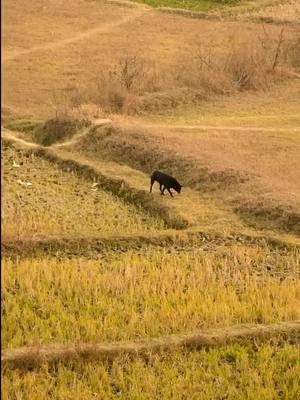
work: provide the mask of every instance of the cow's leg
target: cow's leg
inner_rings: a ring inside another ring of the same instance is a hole
[[[161,195],[164,195],[164,192],[165,188],[162,183],[161,185],[160,183],[160,189]]]
[[[150,194],[152,192],[152,188],[155,180],[151,177],[150,190]]]
[[[171,188],[167,188],[168,191],[172,198],[173,197],[174,197],[170,189]]]

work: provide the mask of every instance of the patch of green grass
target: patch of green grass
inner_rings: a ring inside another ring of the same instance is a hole
[[[134,0],[140,3],[145,3],[153,7],[163,7],[178,8],[191,10],[196,11],[209,11],[223,6],[234,5],[240,4],[241,0]]]
[[[256,346],[244,344],[239,344],[228,346],[222,348],[197,351],[178,351],[171,354],[151,355],[145,359],[137,359],[131,360],[126,357],[120,357],[110,364],[93,362],[88,363],[78,362],[66,365],[45,366],[36,371],[26,372],[15,370],[6,370],[2,380],[3,387],[2,392],[3,400],[14,399],[29,399],[36,400],[48,398],[55,400],[69,400],[73,399],[90,400],[94,399],[109,400],[115,399],[134,400],[172,399],[181,400],[191,399],[196,400],[280,400],[294,400],[300,397],[300,351],[297,345],[275,343],[271,342]]]

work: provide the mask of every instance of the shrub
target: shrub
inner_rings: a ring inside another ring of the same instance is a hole
[[[292,41],[286,41],[283,28],[277,36],[271,35],[263,28],[262,37],[250,38],[245,42],[236,43],[226,48],[202,48],[200,44],[195,44],[193,50],[183,51],[176,60],[171,60],[166,67],[153,61],[137,55],[127,55],[119,59],[110,69],[101,71],[95,80],[88,85],[80,88],[75,88],[69,95],[69,104],[78,108],[80,104],[94,104],[105,113],[139,114],[145,112],[155,112],[176,107],[181,104],[205,98],[212,94],[226,95],[235,91],[254,90],[266,90],[277,78],[281,77],[279,66],[288,65],[292,68],[298,68],[300,64],[300,42],[299,38]]]
[[[33,135],[33,139],[38,143],[45,146],[49,146],[52,144],[63,140],[74,135],[78,130],[82,128],[85,124],[81,121],[69,118],[54,118],[50,119],[37,129],[35,131]]]

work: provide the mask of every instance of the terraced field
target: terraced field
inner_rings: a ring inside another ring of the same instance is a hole
[[[3,379],[3,392],[4,398],[22,398],[24,394],[30,394],[30,398],[37,400],[41,398],[66,399],[78,398],[85,399],[113,399],[122,398],[127,400],[136,399],[178,399],[183,400],[187,398],[208,400],[215,399],[222,399],[226,396],[229,400],[246,398],[253,400],[258,396],[263,399],[277,399],[282,398],[293,400],[299,396],[299,387],[297,383],[299,379],[299,347],[296,345],[272,341],[272,343],[254,346],[243,344],[238,344],[218,349],[176,352],[166,355],[150,355],[145,358],[129,359],[125,356],[119,358],[113,362],[89,362],[79,362],[51,367],[46,365],[35,373],[16,370],[8,370]]]
[[[3,148],[3,155],[2,160],[4,193],[3,194],[3,211],[2,216],[3,220],[3,240],[9,240],[31,238],[43,236],[56,236],[71,235],[91,236],[103,233],[108,234],[123,232],[128,234],[136,232],[153,231],[164,228],[163,221],[141,212],[138,208],[123,203],[116,197],[102,190],[96,182],[87,182],[79,177],[74,173],[65,173],[57,167],[52,165],[47,161],[40,158],[7,148]],[[14,168],[14,163],[20,166]]]
[[[220,54],[233,48],[235,32],[246,44],[261,31],[277,39],[284,19],[287,41],[297,37],[297,8],[291,0],[284,15],[279,2],[251,1],[228,7],[220,2],[138,1],[156,6],[171,5],[204,11],[214,8],[216,12],[191,19],[142,6],[117,2],[74,0],[73,6],[63,1],[30,0],[25,10],[19,0],[5,4],[4,62],[7,67],[4,76],[7,107],[2,110],[1,144],[2,188],[2,272],[1,277],[2,339],[2,395],[4,400],[55,399],[109,400],[113,399],[294,400],[300,397],[300,322],[299,155],[299,76],[298,61],[285,72],[273,70],[271,86],[230,91],[224,80],[224,92],[195,97],[191,103],[177,103],[177,96],[191,89],[179,87],[172,93],[160,89],[160,75],[151,75],[153,93],[128,92],[123,110],[107,111],[102,105],[85,103],[92,100],[87,92],[75,98],[73,106],[59,104],[66,112],[62,117],[56,103],[56,91],[74,94],[74,85],[89,81],[97,90],[97,99],[114,99],[117,103],[125,93],[115,88],[112,74],[109,86],[96,85],[94,79],[98,71],[115,64],[118,55],[126,53],[128,42],[137,50],[148,47],[168,73],[181,74],[172,63],[186,42],[190,54],[194,42],[202,31],[201,51],[210,51],[212,44]],[[149,175],[155,169],[161,169],[177,177],[184,186],[181,195],[161,196],[156,186],[149,194]],[[123,111],[140,102],[150,106],[148,112],[129,116]],[[270,25],[262,28],[258,19],[272,18]],[[216,77],[204,75],[211,85]]]
[[[132,250],[119,254],[108,253],[97,260],[80,259],[60,260],[54,258],[14,261],[4,260],[2,285],[5,301],[3,312],[6,317],[2,333],[3,347],[66,342],[104,342],[161,336],[195,330],[229,326],[248,323],[270,323],[280,321],[296,320],[300,318],[299,273],[297,266],[299,251],[284,254],[267,248],[241,246],[221,247],[216,251],[204,251],[200,248],[190,249],[143,247],[138,251]]]
[[[255,367],[258,374],[271,350],[277,347],[283,359],[281,368],[286,369],[289,364],[290,383],[284,382],[279,374],[267,382],[265,392],[272,394],[274,382],[290,395],[298,392],[295,386],[298,365],[295,361],[299,352],[295,336],[285,336],[289,343],[281,344],[282,334],[276,334],[272,342],[258,341],[255,346],[246,340],[244,344],[229,344],[206,353],[178,349],[169,339],[168,351],[148,351],[139,361],[118,353],[110,365],[104,360],[101,366],[90,360],[86,366],[82,361],[43,364],[37,373],[25,372],[32,362],[40,362],[37,353],[39,346],[61,343],[107,343],[128,340],[135,346],[134,341],[190,332],[220,328],[224,329],[241,324],[270,324],[282,321],[294,321],[300,319],[299,249],[290,238],[273,240],[266,233],[259,238],[240,222],[227,227],[239,237],[238,242],[225,231],[201,234],[201,220],[206,221],[212,211],[207,207],[202,209],[203,219],[189,220],[189,229],[169,230],[167,221],[153,214],[152,207],[147,211],[147,203],[138,208],[101,187],[101,178],[98,183],[84,174],[85,167],[78,158],[75,170],[61,163],[62,151],[54,146],[52,158],[34,148],[22,148],[22,142],[5,135],[2,158],[4,191],[2,221],[3,225],[2,294],[2,347],[8,349],[3,360],[10,360],[4,370],[4,398],[11,398],[14,392],[24,393],[37,398],[44,397],[46,392],[54,398],[68,398],[80,392],[80,398],[93,398],[93,393],[106,393],[103,398],[115,398],[121,395],[125,398],[169,398],[201,395],[204,399],[210,396],[213,375],[217,373],[232,399],[236,395],[238,380],[233,380],[231,369],[242,363],[239,379],[245,380]],[[156,378],[174,380],[180,364],[183,372],[175,390],[168,385],[160,393]],[[188,372],[192,362],[198,374],[206,376],[205,391]],[[156,201],[171,209],[182,210],[171,198],[154,195]],[[24,373],[11,369],[10,365],[18,365],[18,356],[8,352],[23,346],[21,363]],[[220,221],[231,221],[228,209],[217,208],[217,202],[211,209],[221,217]],[[147,369],[145,374],[152,383],[146,389],[137,372],[138,368]],[[137,184],[131,179],[134,169],[127,177],[128,191]],[[275,367],[277,356],[268,357],[271,370]],[[266,378],[258,375],[258,385],[263,386]],[[98,372],[101,376],[101,383],[94,382]],[[107,245],[97,247],[104,237]],[[109,174],[109,162],[102,172]],[[49,376],[56,384],[49,387]],[[115,377],[115,367],[119,372]]]

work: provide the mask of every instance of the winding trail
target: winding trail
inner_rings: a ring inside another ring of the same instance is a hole
[[[265,127],[255,127],[237,126],[215,125],[217,126],[209,125],[179,125],[157,124],[138,124],[138,127],[142,129],[165,129],[170,131],[174,130],[207,131],[224,131],[247,132],[266,132],[283,133],[287,132],[294,133],[300,133],[300,128],[287,128]],[[83,138],[91,134],[94,128],[102,126],[112,125],[115,123],[110,119],[99,119],[94,121],[93,121],[92,125],[88,127],[77,133],[68,140],[60,143],[55,143],[50,147],[55,148],[67,148],[75,145]],[[26,143],[25,141],[22,142]]]
[[[78,133],[74,134],[69,140],[59,143],[55,143],[50,147],[55,148],[60,148],[65,147],[72,146],[79,142],[82,138],[90,134],[93,127],[99,126],[110,125],[113,121],[109,119],[98,119],[93,122],[92,126],[89,126]]]
[[[266,127],[253,127],[241,126],[237,126],[215,125],[217,126],[209,125],[174,125],[162,124],[164,125],[158,124],[147,124],[142,127],[147,128],[156,128],[172,130],[206,130],[204,131],[211,130],[224,131],[259,132],[300,132],[300,128],[288,128]]]
[[[140,6],[131,9],[132,11],[130,15],[128,15],[121,19],[86,31],[78,34],[69,38],[63,39],[58,41],[46,43],[35,46],[28,49],[12,51],[11,53],[6,55],[4,53],[2,56],[2,62],[11,61],[17,59],[26,55],[40,51],[50,50],[80,41],[88,38],[94,35],[104,33],[108,33],[115,28],[133,21],[138,18],[151,9],[147,7]]]

